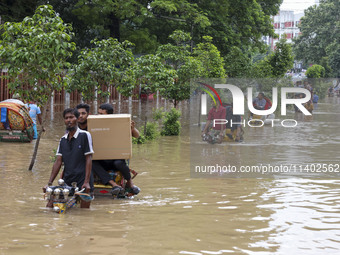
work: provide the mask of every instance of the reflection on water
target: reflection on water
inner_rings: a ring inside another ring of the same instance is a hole
[[[0,254],[181,254],[333,254],[339,254],[340,244],[340,233],[339,180],[322,180],[310,178],[273,179],[249,178],[190,178],[190,147],[188,105],[182,104],[183,116],[183,134],[179,137],[162,137],[158,140],[144,145],[134,146],[131,167],[140,173],[134,181],[143,191],[133,199],[125,200],[113,200],[107,197],[95,197],[90,210],[75,208],[64,215],[58,215],[45,208],[41,187],[47,182],[52,166],[50,157],[64,131],[59,109],[55,111],[54,120],[46,134],[42,138],[36,164],[32,172],[27,171],[34,144],[8,144],[0,143],[0,202],[1,208],[0,221],[1,233]],[[327,99],[320,104],[312,120],[304,122],[296,134],[280,129],[260,129],[253,132],[247,130],[245,142],[240,144],[225,144],[217,149],[211,146],[206,148],[205,153],[212,157],[218,153],[226,153],[229,162],[237,164],[253,164],[255,160],[284,163],[288,161],[305,161],[339,162],[338,150],[339,146],[338,115],[340,104],[337,98]],[[134,102],[132,106],[132,113],[139,126],[144,122],[146,109],[150,112],[156,103],[141,104]],[[274,138],[259,150],[254,149],[268,136]],[[121,107],[121,112],[128,112],[128,104]]]

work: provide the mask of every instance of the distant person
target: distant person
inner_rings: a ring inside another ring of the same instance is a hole
[[[266,106],[267,101],[266,100],[264,97],[264,93],[260,92],[253,102],[254,108],[258,110],[264,110]]]
[[[313,112],[314,108],[314,106],[312,100],[309,100],[307,103],[303,104],[306,109],[311,113]]]
[[[84,188],[86,193],[93,192],[93,177],[91,173],[92,165],[92,155],[94,152],[92,146],[92,138],[89,132],[78,129],[78,121],[79,113],[77,109],[68,108],[63,111],[63,117],[67,132],[60,140],[56,155],[57,157],[52,169],[48,184],[45,188],[52,185],[54,180],[58,174],[63,162],[64,164],[64,168],[63,179],[68,186],[72,186],[72,182],[76,182],[80,190]],[[81,208],[89,208],[91,203],[81,200]],[[46,206],[53,207],[50,203]]]
[[[30,101],[27,105],[29,112],[29,114],[33,122],[33,124],[34,134],[33,139],[37,139],[38,135],[37,126],[37,117],[39,121],[39,123],[42,127],[42,130],[44,133],[45,129],[43,126],[42,120],[40,107],[39,107],[32,101]]]
[[[296,83],[296,87],[303,88],[304,88],[304,84],[303,86],[302,81],[297,81]]]
[[[264,110],[266,109],[267,101],[265,98],[264,93],[260,92],[257,97],[253,100],[253,105],[255,109],[260,110]],[[250,115],[250,119],[252,119],[254,114],[251,111]]]
[[[334,90],[333,86],[330,86],[328,90],[328,96],[330,97],[334,95]]]
[[[239,115],[234,115],[233,112],[233,104],[230,105],[232,106],[227,106],[226,109],[226,120],[228,121],[226,127],[226,129],[230,129],[231,130],[231,134],[227,135],[229,138],[237,142],[239,142],[243,140],[242,133],[243,135],[243,131],[241,125],[241,116]],[[233,135],[235,130],[236,130],[235,137]]]
[[[340,87],[338,84],[336,87],[335,85],[333,92],[334,90],[334,94],[337,94],[335,95],[340,96]]]
[[[301,98],[299,99],[301,99],[305,97],[306,96],[302,93],[299,93],[295,94],[294,98],[297,99]],[[294,106],[295,113],[301,113],[301,111],[296,105],[295,103]]]
[[[210,140],[218,136],[217,144],[218,143],[222,143],[223,139],[225,135],[225,131],[226,125],[217,123],[216,125],[210,128],[211,125],[215,119],[224,119],[225,121],[226,115],[226,108],[221,105],[219,100],[216,97],[215,102],[216,100],[216,105],[213,106],[209,111],[206,124],[203,131],[202,132],[202,137],[203,137],[208,134]]]
[[[313,93],[313,88],[312,87],[306,79],[304,82],[304,88],[308,90],[312,93]]]
[[[319,97],[316,93],[314,93],[312,99],[313,103],[316,103],[314,104],[318,103]]]

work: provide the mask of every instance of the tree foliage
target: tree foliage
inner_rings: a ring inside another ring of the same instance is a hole
[[[141,87],[141,90],[145,93],[150,94],[154,93],[158,91],[162,94],[164,94],[167,88],[171,87],[177,77],[176,71],[171,69],[166,68],[163,64],[160,57],[155,55],[150,54],[148,55],[144,55],[134,61],[136,61],[135,70],[135,75],[137,79],[138,83]]]
[[[54,12],[51,6],[46,5],[44,6],[39,6],[32,17],[27,17],[21,22],[8,22],[1,26],[3,32],[1,36],[0,47],[1,68],[9,69],[7,75],[11,82],[8,85],[11,90],[19,93],[23,99],[28,99],[37,101],[43,104],[46,103],[53,91],[60,91],[65,84],[65,80],[63,76],[64,69],[70,66],[66,59],[70,58],[75,47],[74,43],[70,42],[73,35],[71,26],[64,23],[62,19]],[[25,84],[29,86],[29,90],[23,86]]]
[[[323,66],[319,65],[314,65],[310,67],[309,67],[306,72],[306,76],[309,78],[323,78],[325,75],[325,68]]]
[[[166,63],[166,67],[175,71],[177,78],[162,91],[162,96],[166,98],[174,101],[174,106],[176,107],[179,101],[185,100],[190,98],[190,79],[200,77],[203,72],[203,67],[202,63],[198,58],[192,57],[190,51],[189,52],[190,46],[186,43],[191,39],[189,34],[179,30],[177,30],[170,36],[175,43],[171,44],[162,45],[158,48],[157,53]]]
[[[94,47],[90,49],[84,49],[79,56],[78,63],[74,65],[73,70],[72,81],[69,87],[69,90],[78,90],[85,101],[95,99],[96,95],[101,96],[106,96],[110,93],[102,87],[116,86],[117,90],[124,95],[129,96],[131,93],[135,85],[135,79],[133,69],[132,67],[134,63],[133,55],[130,49],[131,43],[126,41],[126,42],[121,43],[116,39],[110,38],[106,40],[93,41]]]
[[[252,63],[250,54],[246,52],[247,53],[243,52],[239,47],[233,46],[230,50],[230,51],[225,57],[224,56],[226,73],[228,77],[238,78],[241,77],[249,77],[249,74],[251,69]]]
[[[136,45],[134,53],[154,53],[158,46],[170,42],[169,37],[175,30],[182,30],[190,34],[191,38],[188,44],[192,48],[203,41],[203,36],[207,35],[213,38],[213,43],[223,55],[228,54],[232,46],[248,50],[265,49],[261,38],[266,35],[275,36],[270,16],[277,13],[282,0],[236,0],[232,1],[226,0],[199,1],[185,0],[177,0],[173,1],[165,0],[98,0],[94,1],[80,0],[39,0],[43,2],[51,4],[65,21],[72,24],[76,33],[76,42],[80,47],[89,46],[91,40],[96,39],[100,40],[110,37],[116,37],[119,41],[128,40]]]
[[[34,13],[38,4],[39,0],[2,0],[0,4],[0,11],[1,23],[10,22],[19,22],[23,20],[26,16],[32,16]]]
[[[54,91],[61,91],[67,82],[63,75],[64,69],[70,66],[66,60],[72,56],[72,52],[75,48],[75,44],[70,42],[73,35],[71,26],[64,23],[62,19],[56,14],[51,5],[44,5],[38,7],[32,17],[27,17],[21,22],[6,22],[0,29],[2,32],[0,42],[0,67],[8,69],[7,74],[9,81],[8,86],[11,91],[19,93],[22,99],[35,101],[43,105],[43,120],[45,120],[47,109],[51,96]],[[37,153],[40,139],[40,133],[39,135],[34,150],[29,170],[32,170]]]
[[[212,44],[212,42],[213,38],[209,36],[204,36],[203,38],[204,42],[198,44],[194,49],[193,54],[196,58],[198,60],[202,63],[203,70],[201,74],[201,77],[210,78],[221,78],[225,77],[225,71],[224,66],[223,59],[221,56],[219,51],[216,46]]]
[[[275,46],[276,46],[274,53],[269,55],[268,57],[268,61],[269,63],[272,67],[272,76],[275,77],[282,77],[287,71],[293,67],[294,59],[292,53],[292,49],[291,45],[287,43],[285,39],[281,39]]]
[[[165,114],[165,118],[163,124],[162,130],[161,131],[161,135],[164,136],[169,136],[178,135],[180,134],[181,126],[179,119],[181,115],[181,112],[175,108],[172,108],[170,111]]]
[[[307,63],[321,64],[326,65],[322,61],[325,57],[328,58],[328,64],[333,69],[334,75],[340,75],[339,71],[340,49],[339,45],[340,43],[340,21],[339,17],[340,3],[338,0],[321,0],[319,6],[313,6],[308,8],[305,12],[305,16],[301,20],[300,29],[302,34],[298,38],[294,40],[294,51],[297,59],[303,60]]]
[[[293,61],[294,61],[292,53],[291,45],[287,43],[285,39],[281,39],[276,45],[274,52],[273,52],[263,59],[255,63],[252,68],[252,77],[257,78],[283,77],[286,72],[293,67]]]
[[[265,45],[262,41],[262,36],[274,36],[274,32],[270,15],[276,15],[283,0],[245,0],[237,0],[233,1],[223,0],[213,0],[211,1],[200,1],[199,4],[202,10],[206,11],[211,24],[212,25],[203,30],[195,30],[198,36],[208,35],[214,38],[213,42],[222,53],[223,55],[227,55],[234,46],[243,50],[247,50],[253,51],[257,49],[265,50]]]

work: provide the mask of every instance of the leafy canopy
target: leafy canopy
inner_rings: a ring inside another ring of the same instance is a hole
[[[56,14],[51,5],[44,5],[38,7],[35,13],[32,17],[27,17],[21,22],[8,22],[0,26],[2,32],[0,42],[0,50],[1,68],[8,69],[7,77],[11,80],[8,85],[11,90],[19,93],[23,99],[38,101],[43,104],[46,103],[53,91],[60,91],[67,81],[63,76],[64,69],[70,66],[66,60],[72,56],[72,52],[75,48],[75,44],[70,42],[73,35],[71,26],[64,23],[62,19]],[[28,86],[29,90],[24,85]]]
[[[166,68],[162,62],[160,57],[152,54],[148,54],[150,55],[145,55],[135,60],[136,62],[135,68],[134,72],[142,91],[145,93],[150,94],[154,93],[158,90],[163,95],[167,89],[167,88],[171,87],[174,81],[177,77],[176,71],[172,69]]]
[[[309,67],[306,72],[306,76],[309,78],[323,78],[325,75],[325,68],[323,66],[319,65],[314,65],[310,67]]]
[[[333,75],[340,75],[340,32],[340,22],[339,17],[340,1],[336,0],[321,0],[319,6],[313,6],[308,8],[305,12],[305,16],[301,19],[301,23],[299,27],[301,31],[301,34],[298,38],[294,40],[294,52],[297,59],[302,60],[307,63],[311,63],[323,65],[327,69],[327,65],[329,65],[333,71]],[[325,62],[325,58],[328,60]]]
[[[116,39],[110,38],[106,40],[93,41],[94,47],[90,49],[86,49],[82,50],[78,58],[78,63],[74,65],[73,70],[72,81],[68,89],[71,90],[77,90],[82,93],[83,100],[87,101],[95,99],[96,95],[104,97],[110,93],[107,89],[110,86],[116,86],[117,90],[124,95],[129,96],[135,84],[135,79],[133,70],[134,60],[130,47],[131,48],[132,44],[126,41],[121,43]]]
[[[194,78],[198,78],[203,72],[203,67],[202,63],[199,59],[192,56],[189,50],[190,46],[187,44],[190,39],[190,35],[180,30],[176,30],[170,37],[174,42],[173,44],[168,43],[168,44],[160,46],[157,51],[157,55],[166,63],[166,67],[174,71],[177,78],[175,78],[173,82],[163,89],[161,93],[164,98],[170,99],[174,101],[174,106],[176,107],[179,101],[185,100],[190,98],[190,79]]]
[[[274,52],[268,55],[268,56],[254,64],[251,71],[252,77],[257,78],[283,77],[287,71],[293,67],[293,63],[294,61],[292,53],[291,45],[286,42],[286,39],[281,39],[276,45]]]

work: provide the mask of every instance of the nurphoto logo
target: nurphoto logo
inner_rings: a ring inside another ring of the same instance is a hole
[[[311,99],[311,94],[308,89],[296,87],[281,87],[281,116],[287,116],[287,105],[292,105],[301,111],[304,115],[308,116],[312,115],[303,104],[308,103]],[[202,85],[210,89],[216,96],[222,106],[222,102],[220,96],[215,89],[226,89],[232,94],[232,99],[233,115],[244,115],[245,113],[244,105],[245,95],[239,87],[231,84],[215,84],[213,87],[205,83],[199,82]],[[278,88],[274,87],[272,89],[272,101],[270,109],[256,109],[253,104],[253,87],[247,87],[247,102],[248,110],[253,114],[261,116],[264,116],[272,114],[276,111],[278,104]],[[217,102],[211,92],[203,88],[201,89],[207,93],[205,94],[201,94],[201,115],[207,115],[207,95],[211,96],[216,106]],[[294,127],[297,125],[297,121],[293,119],[285,119],[280,121],[283,127]],[[213,126],[227,124],[229,120],[223,119],[213,119]],[[251,121],[248,121],[248,126],[253,127],[260,127],[264,125],[263,121],[259,119],[260,124],[253,125]],[[298,98],[288,98],[288,94],[301,94],[305,96]],[[270,121],[273,128],[274,123],[281,120],[270,118],[266,121]],[[244,126],[246,125],[245,119],[243,122],[237,123],[229,123],[232,124],[240,124]]]

